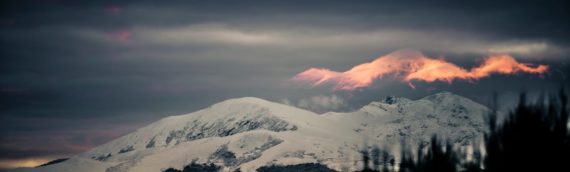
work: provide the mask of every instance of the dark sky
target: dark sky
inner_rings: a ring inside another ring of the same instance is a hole
[[[471,1],[467,2],[449,1],[293,1],[103,1],[54,0],[17,0],[0,2],[0,168],[6,168],[18,163],[70,156],[106,142],[163,117],[192,112],[228,98],[251,96],[287,103],[320,112],[329,110],[346,111],[389,95],[401,96],[415,99],[444,90],[468,97],[485,104],[493,92],[501,93],[500,102],[505,106],[511,105],[518,92],[525,90],[533,93],[555,91],[563,83],[567,83],[570,72],[570,5],[569,1]],[[326,88],[313,88],[290,83],[289,79],[298,73],[311,67],[323,67],[341,71],[397,50],[408,48],[416,49],[431,57],[439,57],[468,68],[477,65],[490,54],[506,53],[525,63],[550,65],[550,71],[542,76],[528,74],[498,75],[472,82],[460,81],[452,83],[415,83],[416,89],[409,88],[406,83],[388,78],[381,79],[371,87],[352,92],[336,92]]]

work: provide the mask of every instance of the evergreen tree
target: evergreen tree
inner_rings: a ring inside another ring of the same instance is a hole
[[[537,103],[528,103],[524,94],[521,95],[519,104],[515,110],[511,111],[505,121],[500,125],[496,125],[496,112],[491,113],[490,127],[490,131],[486,136],[486,142],[487,156],[485,160],[485,169],[490,172],[503,171],[526,171],[533,169],[543,171],[557,171],[567,168],[567,163],[570,162],[569,153],[568,119],[567,98],[565,91],[561,90],[558,99],[550,99],[547,101],[541,97]]]

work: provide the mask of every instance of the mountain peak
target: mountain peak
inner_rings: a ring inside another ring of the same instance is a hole
[[[409,99],[401,97],[392,96],[388,96],[386,97],[382,100],[380,101],[381,103],[390,104],[395,104],[397,103],[409,101]]]
[[[432,95],[436,95],[449,96],[458,96],[458,95],[448,91],[441,91]]]
[[[435,94],[429,95],[424,97],[418,100],[426,100],[435,103],[441,103],[449,101],[454,101],[459,100],[468,99],[453,93],[446,91],[442,91]],[[367,106],[374,106],[372,107],[378,106],[379,103],[384,104],[392,105],[395,104],[399,104],[407,102],[415,101],[416,100],[411,100],[407,98],[395,96],[386,96],[385,98],[379,101],[374,101],[368,104]]]
[[[428,100],[434,102],[440,102],[446,99],[466,99],[466,98],[456,94],[446,91],[441,91],[441,92],[427,96],[421,99],[426,100]]]
[[[465,106],[469,106],[478,107],[478,109],[482,109],[484,110],[488,109],[484,106],[470,99],[450,92],[444,91],[428,96],[427,96],[419,100],[423,100],[428,101],[432,103],[436,106],[451,108],[461,108]]]
[[[244,104],[255,105],[263,105],[274,104],[276,103],[267,100],[255,97],[242,97],[238,98],[233,98],[222,101],[213,105],[213,107],[221,106],[234,105]]]
[[[234,98],[228,99],[224,101],[221,102],[225,102],[240,103],[242,102],[251,103],[266,103],[270,102],[270,101],[263,99],[255,97],[240,97],[238,98]]]

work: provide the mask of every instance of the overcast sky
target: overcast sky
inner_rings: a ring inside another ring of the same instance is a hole
[[[449,1],[412,2],[408,1],[204,1],[110,1],[85,2],[74,0],[19,0],[1,2],[0,31],[0,169],[16,162],[35,159],[39,161],[70,156],[106,142],[166,116],[192,112],[229,98],[252,96],[289,104],[318,112],[352,110],[370,102],[391,95],[416,99],[441,91],[450,91],[488,105],[490,95],[494,92],[501,94],[500,102],[508,107],[520,91],[539,92],[557,90],[562,83],[569,83],[570,28],[568,20],[570,16],[568,1],[459,2]],[[491,76],[474,82],[456,81],[451,84],[439,82],[429,83],[417,82],[415,90],[399,80],[383,78],[370,87],[351,92],[335,91],[325,87],[312,87],[291,83],[290,78],[311,67],[320,67],[343,71],[399,49],[415,49],[433,58],[441,58],[467,68],[478,65],[490,54],[509,54],[521,62],[550,65],[549,72],[543,75],[524,74]]]

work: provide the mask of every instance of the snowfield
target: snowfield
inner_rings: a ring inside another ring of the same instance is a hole
[[[309,111],[286,105],[250,97],[230,99],[192,113],[164,118],[138,130],[57,164],[31,169],[20,169],[15,171],[44,172],[69,172],[73,171],[94,172],[159,172],[171,167],[179,169],[192,162],[203,163],[213,163],[223,166],[225,171],[233,171],[239,168],[243,171],[254,171],[259,167],[274,164],[282,165],[315,162],[324,164],[336,170],[357,168],[361,158],[359,151],[367,145],[397,145],[404,139],[411,143],[425,144],[434,133],[444,137],[459,145],[469,145],[472,140],[481,135],[485,127],[484,117],[488,112],[488,108],[466,98],[447,92],[443,92],[417,100],[393,97],[377,102],[373,102],[354,112],[344,113],[331,112],[320,115]]]

